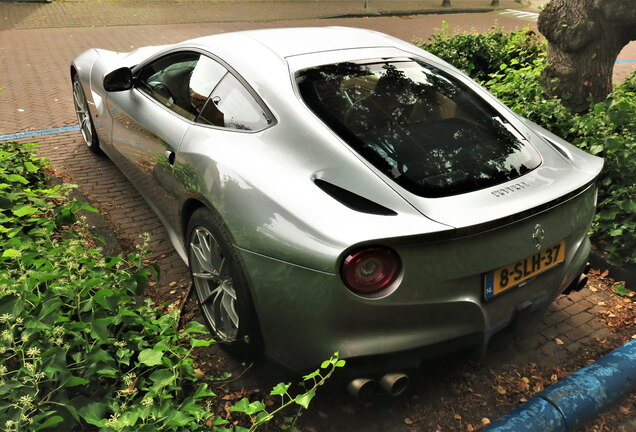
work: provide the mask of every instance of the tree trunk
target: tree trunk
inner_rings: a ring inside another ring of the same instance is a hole
[[[590,103],[604,100],[612,89],[612,73],[615,61],[622,48],[631,40],[636,39],[636,0],[552,0],[540,14],[538,22],[539,30],[549,42],[548,63],[542,74],[547,95],[562,97],[565,105],[574,111],[580,112],[589,109]]]

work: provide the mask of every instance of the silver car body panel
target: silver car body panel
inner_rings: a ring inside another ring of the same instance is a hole
[[[514,113],[455,68],[417,47],[377,32],[343,28],[253,30],[212,36],[170,45],[144,48],[124,54],[92,49],[80,55],[73,64],[88,99],[102,149],[112,158],[161,218],[179,255],[187,262],[184,240],[185,210],[193,200],[207,207],[224,221],[243,262],[269,356],[293,368],[305,368],[338,350],[346,358],[408,350],[476,333],[485,340],[511,321],[519,305],[529,302],[535,310],[543,309],[580,274],[590,248],[587,234],[594,212],[595,180],[602,167],[602,160],[585,153]],[[419,58],[456,77],[493,106],[512,127],[542,155],[542,165],[517,179],[478,191],[442,198],[424,198],[410,193],[385,176],[337,136],[303,103],[295,83],[295,74],[302,69],[335,62],[396,57]],[[275,119],[271,126],[255,133],[200,125],[182,118],[138,89],[114,93],[103,91],[103,76],[122,66],[136,68],[177,49],[204,52],[221,61],[261,99]],[[354,294],[345,287],[338,274],[342,260],[351,249],[368,244],[388,245],[397,251],[403,264],[400,286],[388,295],[370,299]],[[544,247],[565,239],[567,250],[564,263],[486,302],[483,295],[483,274],[537,252],[531,233],[538,223],[545,229]],[[314,179],[324,180],[396,212],[391,216],[363,213],[348,208],[315,185]],[[168,153],[174,153],[174,164],[168,163]]]

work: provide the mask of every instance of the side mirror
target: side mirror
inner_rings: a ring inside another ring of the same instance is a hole
[[[133,75],[131,69],[127,67],[123,67],[115,70],[109,73],[104,77],[103,84],[104,89],[108,92],[115,92],[129,90],[133,87]]]

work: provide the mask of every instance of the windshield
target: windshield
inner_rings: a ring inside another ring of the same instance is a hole
[[[434,67],[411,59],[332,64],[304,70],[296,76],[301,96],[310,109],[338,134],[341,138],[376,167],[411,192],[426,197],[440,197],[473,191],[514,179],[537,167],[541,159],[533,147],[487,103],[471,90],[456,79]]]

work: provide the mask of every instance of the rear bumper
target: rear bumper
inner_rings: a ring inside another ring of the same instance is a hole
[[[452,298],[414,302],[410,304],[381,302],[359,298],[350,292],[341,284],[339,276],[310,270],[246,251],[241,251],[243,262],[248,269],[268,269],[264,271],[250,271],[249,278],[268,357],[294,370],[312,368],[338,350],[341,358],[354,359],[412,351],[413,355],[423,358],[487,342],[491,335],[505,327],[514,319],[519,309],[527,305],[534,314],[542,314],[548,306],[584,268],[590,247],[586,237],[567,258],[565,263],[547,272],[524,286],[505,293],[488,302],[484,301],[479,276],[454,281],[454,286],[461,292],[472,292],[472,295],[461,294]],[[382,358],[382,364],[390,363],[390,359]]]
[[[290,368],[298,370],[314,367],[336,351],[345,359],[357,359],[425,349],[418,354],[425,356],[427,347],[453,346],[454,341],[464,341],[456,345],[458,349],[469,343],[486,343],[494,333],[504,328],[514,320],[516,325],[523,326],[529,313],[541,315],[558,295],[581,274],[590,251],[590,244],[587,234],[594,212],[593,193],[591,189],[568,202],[515,224],[467,237],[434,243],[391,241],[384,242],[394,247],[402,259],[403,273],[399,287],[387,297],[372,299],[356,296],[344,286],[337,274],[322,272],[284,262],[245,250],[239,250],[251,289],[268,356]],[[531,236],[536,224],[541,224],[545,230],[545,247],[565,239],[566,251],[564,262],[488,300],[484,296],[484,274],[497,268],[532,255],[537,251]]]

